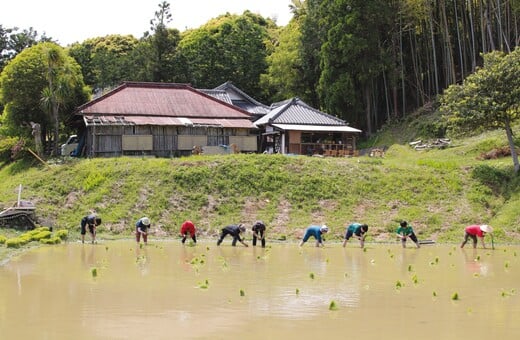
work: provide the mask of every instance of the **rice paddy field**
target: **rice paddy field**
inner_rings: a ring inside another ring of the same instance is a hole
[[[432,339],[491,338],[514,339],[520,337],[520,250],[519,246],[499,245],[494,249],[473,249],[470,244],[461,250],[457,245],[424,245],[419,249],[412,247],[404,249],[398,243],[378,244],[367,243],[362,250],[355,241],[344,248],[337,242],[326,243],[326,248],[316,248],[311,241],[300,247],[294,242],[268,244],[267,248],[232,246],[227,238],[219,248],[213,241],[205,240],[194,246],[184,246],[178,241],[156,241],[141,247],[131,240],[101,241],[96,245],[73,242],[30,249],[0,267],[0,333],[4,339],[245,339],[303,339],[353,337],[364,339]]]

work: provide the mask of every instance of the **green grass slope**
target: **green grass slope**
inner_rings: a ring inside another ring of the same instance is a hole
[[[16,189],[20,183],[23,187],[22,198],[36,203],[39,224],[57,229],[69,229],[71,237],[77,237],[80,218],[94,210],[104,219],[99,231],[106,238],[131,237],[136,219],[145,215],[151,218],[153,237],[176,237],[181,224],[186,218],[194,221],[203,237],[215,238],[224,225],[244,222],[249,228],[256,219],[263,219],[268,227],[268,238],[292,241],[299,239],[308,225],[326,223],[332,231],[326,240],[339,240],[344,236],[345,226],[355,221],[367,223],[370,227],[368,241],[395,241],[394,233],[400,219],[410,221],[420,239],[433,239],[439,242],[460,242],[464,226],[474,223],[487,223],[495,228],[495,242],[516,243],[520,240],[520,199],[518,178],[512,174],[512,159],[480,160],[479,154],[506,144],[501,130],[468,139],[453,141],[451,147],[443,150],[415,151],[405,143],[392,145],[383,157],[326,158],[273,155],[244,155],[197,156],[169,159],[123,157],[119,158],[70,160],[59,164],[27,168],[18,163],[7,165],[0,169],[0,205],[3,209],[16,201]]]

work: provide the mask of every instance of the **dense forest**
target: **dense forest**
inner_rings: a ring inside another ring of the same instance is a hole
[[[189,83],[198,88],[213,88],[229,80],[249,94],[267,104],[297,96],[312,106],[341,118],[371,135],[387,122],[404,117],[427,105],[435,105],[438,95],[453,84],[458,84],[484,64],[483,55],[493,51],[511,53],[520,42],[520,0],[293,0],[291,7],[293,18],[286,26],[278,26],[275,20],[247,11],[240,15],[226,13],[215,18],[198,28],[182,32],[168,27],[171,22],[171,8],[168,2],[159,3],[155,13],[151,13],[150,28],[142,37],[114,35],[95,37],[67,46],[52,47],[53,37],[40,36],[33,28],[25,29],[0,27],[0,108],[3,113],[0,135],[12,135],[21,126],[30,133],[24,122],[41,121],[43,132],[57,139],[58,127],[74,109],[91,94],[98,95],[124,81],[141,81]],[[28,53],[38,46],[45,46]]]

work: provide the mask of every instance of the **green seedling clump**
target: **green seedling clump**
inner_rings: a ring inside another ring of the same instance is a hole
[[[333,300],[332,300],[329,305],[329,310],[333,311],[338,310],[338,307],[335,301]]]
[[[457,292],[456,292],[452,294],[451,299],[455,301],[458,300],[459,300],[459,296]]]

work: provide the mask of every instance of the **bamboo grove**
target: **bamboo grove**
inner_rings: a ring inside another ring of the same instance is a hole
[[[425,105],[435,102],[436,96],[452,84],[459,83],[482,64],[482,54],[497,50],[511,52],[520,43],[520,1],[484,0],[328,0],[308,0],[299,7],[301,11],[302,42],[315,41],[302,47],[302,54],[307,63],[315,63],[314,68],[318,70],[312,80],[317,92],[314,97],[320,101],[312,103],[365,129],[369,134],[386,121],[404,116]]]

